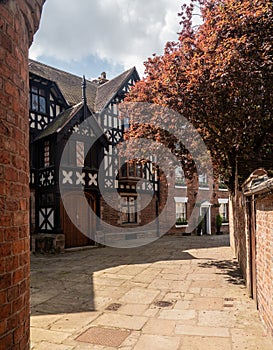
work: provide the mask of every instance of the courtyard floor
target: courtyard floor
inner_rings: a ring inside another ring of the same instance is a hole
[[[111,350],[115,349],[134,350],[273,350],[273,344],[265,332],[254,303],[248,296],[237,265],[229,246],[229,235],[180,237],[166,236],[146,246],[131,249],[97,248],[55,255],[31,255],[31,302],[32,306],[31,327],[31,349],[36,350]]]

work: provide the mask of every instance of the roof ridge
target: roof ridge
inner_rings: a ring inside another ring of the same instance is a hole
[[[108,81],[103,84],[99,85],[98,88],[99,89],[106,86],[107,84],[112,82],[113,80],[117,79],[121,76],[127,74],[132,71],[136,69],[135,65],[134,67],[132,67],[129,69],[121,73],[113,78],[108,80]]]
[[[35,65],[35,63],[43,66],[48,68],[59,72],[62,73],[72,76],[79,79],[82,79],[82,77],[73,73],[71,73],[66,71],[52,66],[41,62],[36,60],[30,59],[29,57],[29,62],[33,62]],[[87,79],[85,80],[89,82],[87,83],[91,83],[95,86],[97,86],[97,84],[93,82],[91,81],[93,80]]]
[[[125,84],[129,76],[130,77],[135,71],[138,74],[135,66],[123,72],[114,78],[110,80],[106,83],[102,84],[97,90],[95,102],[95,111],[97,112],[103,110],[106,106],[117,94],[117,93],[121,87]],[[108,93],[106,93],[107,101],[105,97],[105,99],[101,101],[99,100],[100,94],[102,94],[104,90],[108,91]],[[118,83],[115,87],[114,91],[111,91],[111,86],[111,85],[116,84],[117,81]],[[110,89],[106,89],[109,87]]]

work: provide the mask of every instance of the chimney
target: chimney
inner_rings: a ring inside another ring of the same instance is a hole
[[[97,84],[100,85],[101,85],[109,81],[107,78],[106,72],[102,72],[100,76],[101,77],[99,77],[96,79],[92,80],[92,82]]]
[[[107,82],[108,80],[106,76],[106,72],[102,72],[100,77],[98,79],[98,84],[101,85]]]

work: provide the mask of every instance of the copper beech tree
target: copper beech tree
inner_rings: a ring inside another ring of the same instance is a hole
[[[154,55],[145,62],[145,77],[135,85],[127,99],[131,102],[148,102],[170,108],[179,113],[172,113],[167,117],[170,131],[180,127],[179,114],[188,120],[198,131],[210,152],[216,172],[221,174],[229,187],[233,192],[237,170],[240,178],[240,163],[256,160],[272,152],[272,144],[269,140],[272,136],[273,118],[273,5],[272,0],[194,0],[188,5],[182,5],[181,20],[181,30],[177,42],[167,42],[163,55]],[[177,144],[183,145],[183,140],[173,140],[171,132],[164,132],[161,127],[155,128],[141,122],[141,116],[137,121],[133,122],[129,133],[129,137],[152,137],[159,140],[172,149],[177,151]],[[203,23],[197,27],[192,26],[193,18],[197,9]],[[181,154],[185,152],[182,145]]]

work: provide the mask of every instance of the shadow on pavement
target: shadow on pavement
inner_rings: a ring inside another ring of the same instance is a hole
[[[219,269],[219,274],[224,275],[227,281],[232,284],[237,285],[245,285],[245,281],[244,281],[242,273],[237,261],[223,260],[219,261],[219,260],[215,261],[211,261],[204,263],[198,263],[199,267],[200,267],[206,268],[215,267]]]
[[[63,254],[55,255],[32,255],[31,260],[31,295],[32,315],[47,314],[74,313],[95,311],[98,305],[95,305],[95,297],[101,304],[108,303],[107,294],[103,292],[104,285],[116,292],[121,284],[127,283],[126,276],[122,275],[122,269],[130,267],[134,270],[145,270],[144,264],[158,263],[163,269],[165,265],[175,264],[175,260],[191,260],[196,258],[186,250],[192,250],[206,248],[225,247],[229,247],[229,235],[223,236],[201,236],[177,237],[165,236],[148,245],[140,247],[128,249],[121,249],[108,247],[91,249],[74,252],[67,252]],[[213,261],[199,266],[217,266],[235,283],[236,280],[241,283],[237,273],[228,261]],[[95,273],[96,275],[96,290],[95,290],[93,281]],[[104,275],[102,279],[98,272],[103,270]],[[128,282],[130,279],[128,275]]]

